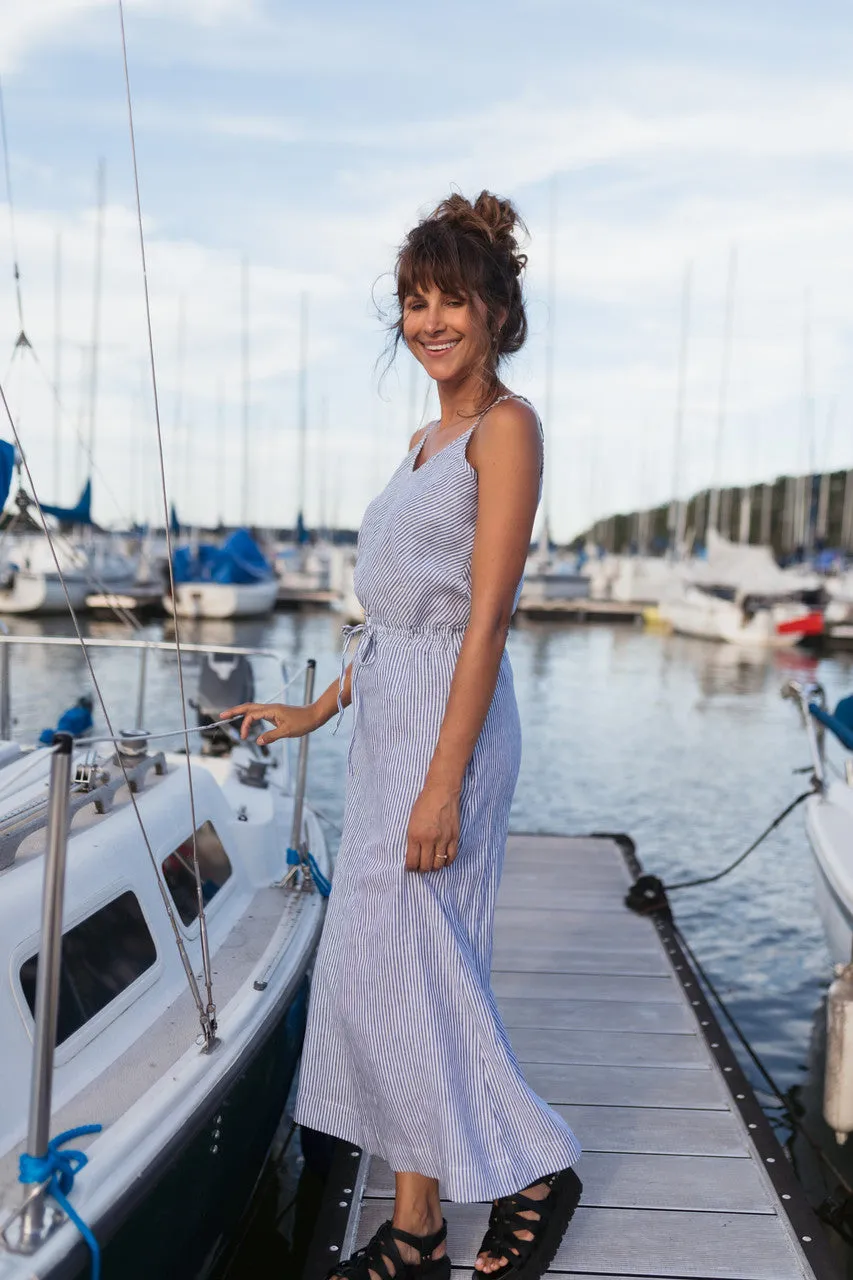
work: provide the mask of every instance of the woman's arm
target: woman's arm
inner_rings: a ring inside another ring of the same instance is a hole
[[[252,724],[258,721],[265,721],[273,725],[273,729],[265,731],[257,740],[260,745],[266,745],[281,738],[300,737],[312,732],[326,723],[338,712],[338,700],[340,683],[337,678],[315,701],[307,705],[264,703],[245,703],[226,709],[220,713],[220,718],[242,717],[240,736],[245,740]],[[340,694],[342,707],[348,707],[351,702],[352,663],[346,668],[342,690]]]
[[[422,791],[413,810],[409,828],[406,865],[409,869],[430,870],[443,864],[435,858],[446,851],[448,863],[455,857],[458,834],[458,804],[463,778],[493,698],[518,583],[523,573],[537,505],[542,452],[538,422],[532,410],[518,401],[507,401],[490,411],[472,437],[468,459],[478,474],[478,511],[472,559],[472,599],[470,616],[458,657],[439,736]]]

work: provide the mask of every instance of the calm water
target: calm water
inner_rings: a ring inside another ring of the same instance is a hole
[[[815,660],[800,653],[760,656],[713,644],[619,628],[521,622],[514,628],[509,643],[524,734],[523,764],[512,812],[512,828],[532,832],[626,832],[633,837],[645,869],[670,880],[711,873],[733,859],[805,785],[792,771],[808,763],[807,745],[794,707],[779,697],[780,685],[793,674],[817,676],[826,687],[830,704],[853,688],[853,656]],[[799,810],[735,874],[717,884],[673,896],[676,918],[781,1087],[808,1110],[815,1107],[808,1057],[821,1051],[813,1037],[831,968],[812,894],[811,864]],[[302,1170],[298,1142],[285,1116],[277,1144],[277,1158],[259,1188],[254,1217],[229,1276],[241,1276],[259,1255],[292,1264],[318,1193]],[[319,689],[337,677],[339,624],[331,614],[279,614],[267,623],[198,624],[184,638],[277,649],[295,672],[308,656],[317,658]],[[13,682],[16,735],[24,738],[46,726],[89,685],[80,654],[53,650],[48,668],[43,652],[21,650],[15,653]],[[313,737],[309,770],[309,796],[334,823],[341,823],[348,725],[333,738],[330,724]],[[95,665],[117,723],[133,722],[135,657],[99,654]],[[180,721],[174,662],[165,659],[152,664],[147,729],[174,728]],[[828,1188],[817,1164],[796,1143],[793,1150],[816,1203]],[[788,1130],[751,1064],[744,1065],[784,1139]],[[279,685],[273,666],[258,686],[258,697],[273,697]],[[90,635],[119,636],[117,625],[92,622]],[[16,631],[34,632],[38,623],[14,623]],[[811,1128],[827,1141],[821,1122],[810,1116]],[[46,625],[54,635],[63,628],[52,621]]]

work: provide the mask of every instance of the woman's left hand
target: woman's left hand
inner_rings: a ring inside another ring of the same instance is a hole
[[[407,831],[406,870],[425,872],[439,870],[453,862],[457,855],[460,824],[460,793],[447,785],[426,782],[413,807]]]

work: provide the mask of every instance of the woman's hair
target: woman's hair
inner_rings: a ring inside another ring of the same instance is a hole
[[[483,402],[489,402],[498,384],[497,368],[501,359],[520,350],[527,336],[527,322],[520,280],[528,258],[518,247],[517,230],[527,231],[512,203],[483,190],[473,203],[455,192],[410,231],[399,250],[395,272],[398,313],[392,327],[394,349],[403,338],[404,299],[411,294],[434,286],[449,294],[468,299],[477,296],[483,301],[486,311],[480,370],[483,383]]]

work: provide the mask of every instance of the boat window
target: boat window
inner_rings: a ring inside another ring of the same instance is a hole
[[[198,917],[198,903],[195,873],[193,863],[193,841],[191,835],[170,855],[163,861],[162,868],[165,880],[182,921],[187,926]],[[196,844],[203,898],[205,905],[212,899],[229,878],[232,870],[230,862],[212,822],[206,820],[196,831]]]
[[[56,1044],[61,1044],[119,995],[155,963],[156,947],[135,894],[128,890],[64,933],[62,941],[59,1005]],[[34,954],[23,963],[19,973],[21,986],[30,1011],[34,1013],[39,957]]]

